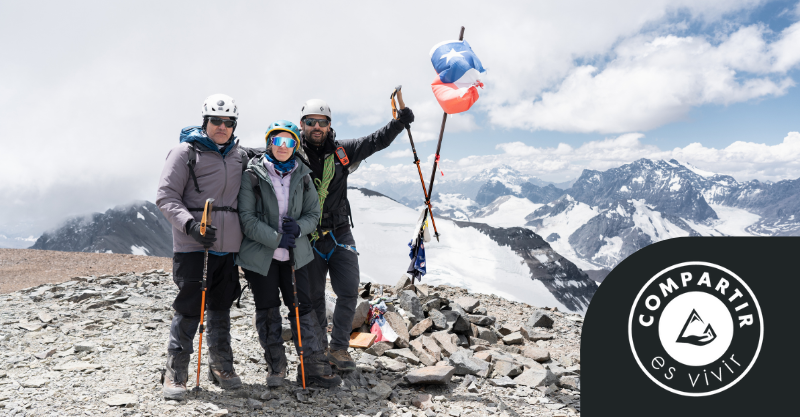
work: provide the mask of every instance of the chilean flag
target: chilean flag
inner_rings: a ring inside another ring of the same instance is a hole
[[[479,98],[477,87],[483,88],[483,84],[480,80],[485,71],[480,61],[466,41],[445,41],[434,46],[430,51],[431,61],[438,75],[437,79],[432,83],[432,90],[440,105],[447,114],[453,114],[467,111]]]

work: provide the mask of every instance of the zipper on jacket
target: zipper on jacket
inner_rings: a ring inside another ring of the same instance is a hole
[[[225,212],[221,212],[221,218],[222,218],[220,230],[222,232],[220,238],[220,252],[224,247],[224,228]],[[227,186],[227,168],[226,161],[223,155],[222,160],[224,169],[225,179],[223,188],[222,193],[220,197],[220,201],[223,201],[225,191]]]

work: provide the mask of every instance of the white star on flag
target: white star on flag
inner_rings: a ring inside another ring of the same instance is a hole
[[[440,59],[445,59],[446,57],[446,63],[449,63],[450,58],[458,57],[462,57],[463,52],[457,52],[452,47],[449,53],[442,55]]]

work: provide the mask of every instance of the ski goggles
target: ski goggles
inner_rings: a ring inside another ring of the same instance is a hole
[[[229,120],[223,119],[216,117],[209,117],[208,120],[211,124],[215,126],[219,126],[224,123],[225,127],[230,128],[231,128],[236,125],[236,120]]]
[[[330,122],[326,119],[324,119],[304,118],[302,121],[306,126],[311,127],[318,123],[320,127],[328,127]]]
[[[274,136],[272,139],[272,144],[277,147],[284,146],[291,149],[296,147],[297,143],[296,139],[277,136]]]

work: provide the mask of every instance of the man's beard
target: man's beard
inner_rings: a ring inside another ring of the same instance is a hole
[[[322,145],[325,141],[327,136],[327,134],[318,129],[314,129],[306,133],[306,139],[313,145],[318,147]],[[322,133],[320,139],[314,139],[313,134],[314,132],[318,132]]]

